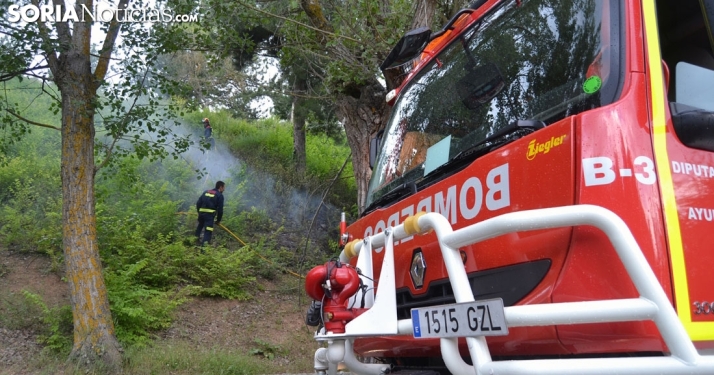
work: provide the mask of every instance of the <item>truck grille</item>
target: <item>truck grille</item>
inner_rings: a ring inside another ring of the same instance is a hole
[[[549,258],[540,260],[469,273],[468,277],[475,300],[502,298],[504,306],[512,306],[533,290],[540,282],[549,270],[551,263]],[[426,293],[413,296],[408,288],[401,288],[396,291],[397,309],[398,319],[407,319],[411,318],[410,309],[415,308],[454,303],[456,302],[452,288],[448,279],[429,282]]]

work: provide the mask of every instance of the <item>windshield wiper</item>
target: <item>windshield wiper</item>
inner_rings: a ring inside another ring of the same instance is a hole
[[[421,180],[418,185],[420,189],[431,184],[434,180],[442,178],[446,174],[450,174],[455,172],[472,160],[486,154],[496,148],[506,144],[521,137],[513,138],[509,137],[515,133],[525,130],[530,130],[529,133],[545,127],[545,123],[537,120],[516,120],[488,137],[461,151],[447,162],[435,169]]]
[[[502,140],[506,136],[510,135],[521,130],[529,129],[533,131],[544,128],[546,126],[543,121],[533,120],[516,120],[488,137],[477,143],[458,153],[452,160],[459,159],[484,145],[491,143],[498,140]]]
[[[400,199],[411,195],[417,193],[417,185],[413,182],[408,182],[399,185],[371,203],[368,207],[364,209],[363,215],[376,209],[382,207],[386,207],[390,205]]]

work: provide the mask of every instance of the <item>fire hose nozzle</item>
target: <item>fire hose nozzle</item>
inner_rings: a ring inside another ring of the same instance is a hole
[[[348,264],[344,264],[338,261],[333,260],[319,266],[314,267],[307,275],[305,279],[305,289],[309,296],[314,300],[323,302],[322,306],[323,318],[326,330],[337,333],[344,333],[346,323],[352,320],[355,316],[353,312],[347,308],[346,302],[357,292],[360,286],[360,279],[356,269]]]

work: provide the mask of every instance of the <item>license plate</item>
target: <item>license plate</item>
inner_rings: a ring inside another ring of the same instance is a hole
[[[502,298],[477,301],[412,309],[411,312],[413,328],[413,334],[415,338],[469,337],[478,336],[496,336],[508,334],[508,328],[506,324]]]

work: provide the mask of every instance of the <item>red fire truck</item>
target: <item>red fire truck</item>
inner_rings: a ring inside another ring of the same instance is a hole
[[[442,30],[416,29],[406,34],[381,66],[389,92],[386,99],[392,107],[390,120],[372,144],[374,160],[366,207],[359,219],[342,229],[345,246],[340,258],[314,268],[306,277],[306,291],[315,300],[307,318],[319,327],[314,337],[323,344],[315,354],[315,371],[334,374],[342,362],[352,373],[555,374],[714,374],[714,59],[714,0],[479,0],[457,14]]]

